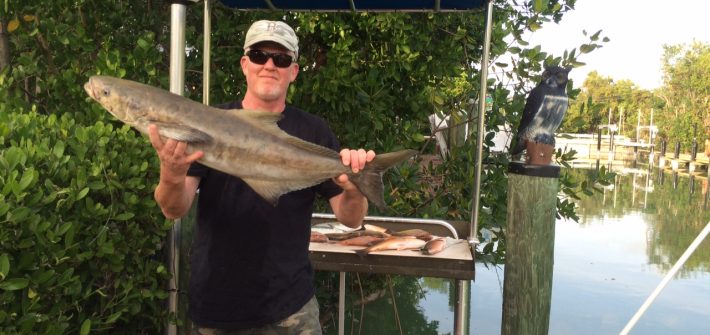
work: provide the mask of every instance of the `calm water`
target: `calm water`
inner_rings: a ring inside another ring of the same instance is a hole
[[[555,259],[550,327],[550,334],[618,334],[709,220],[710,215],[704,194],[708,184],[702,179],[676,175],[654,169],[649,170],[624,168],[619,170],[614,186],[579,203],[580,222],[557,221],[556,226]],[[447,334],[453,332],[453,297],[451,281],[433,278],[403,278],[395,283],[394,303],[389,291],[383,298],[363,307],[349,307],[345,334],[400,334],[395,315],[395,306],[403,334]],[[633,329],[631,334],[710,334],[710,241],[705,240],[676,277],[670,282]],[[476,281],[471,286],[470,334],[500,334],[504,267],[487,267],[478,263]],[[574,173],[587,174],[589,170],[575,169]],[[333,327],[327,333],[335,334]]]

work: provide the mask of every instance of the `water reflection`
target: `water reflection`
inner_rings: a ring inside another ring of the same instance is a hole
[[[355,294],[346,295],[345,334],[416,334],[433,335],[440,334],[440,320],[430,317],[437,314],[436,310],[426,311],[417,303],[425,298],[427,292],[436,294],[437,298],[450,296],[449,289],[446,283],[434,281],[420,282],[421,278],[406,276],[386,276],[361,274],[363,285],[362,291],[355,275],[349,275],[348,286],[353,286]],[[332,323],[326,324],[324,328],[324,334],[338,334],[336,320]],[[384,280],[384,285],[375,285],[375,291],[369,291],[373,283]],[[363,299],[369,302],[363,304]],[[333,317],[337,320],[337,314]],[[388,289],[391,284],[392,290]],[[426,290],[421,287],[427,286]]]
[[[618,173],[614,182],[601,193],[578,201],[579,223],[563,221],[556,222],[555,259],[550,327],[550,334],[615,334],[620,331],[709,220],[707,178],[638,166],[634,168],[613,167]],[[710,241],[706,240],[689,259],[679,274],[665,289],[635,327],[631,334],[705,334],[710,328]],[[395,285],[396,302],[404,334],[448,334],[453,332],[453,280],[411,277]],[[476,282],[472,284],[470,334],[500,334],[503,268],[477,264]],[[361,334],[401,334],[393,318],[392,298],[385,298],[367,306]],[[594,170],[574,169],[572,173],[590,177]]]
[[[594,197],[582,199],[578,204],[579,223],[559,221],[556,226],[555,266],[550,330],[550,334],[617,334],[710,219],[710,213],[703,209],[707,201],[707,179],[702,192],[696,192],[694,183],[704,178],[697,176],[691,178],[680,173],[645,168],[635,169],[615,168],[618,173],[613,185]],[[710,241],[705,241],[688,261],[677,276],[667,287],[634,329],[635,334],[705,334],[710,327]],[[487,323],[492,317],[500,321],[499,311],[491,312],[491,302],[475,302],[483,289],[495,289],[495,285],[483,284],[488,280],[498,281],[494,273],[481,269],[477,274],[478,280],[473,289],[472,324]],[[590,176],[595,172],[590,170],[574,170],[581,176]],[[500,330],[489,328],[480,333],[496,333]],[[674,181],[664,185],[665,178]],[[476,317],[487,313],[488,318]]]
[[[585,225],[615,221],[630,225],[636,222],[643,222],[645,230],[648,263],[659,266],[664,272],[670,268],[710,219],[706,201],[707,187],[703,187],[703,192],[696,192],[695,185],[696,180],[704,180],[707,186],[707,179],[703,176],[680,176],[679,172],[658,171],[656,184],[652,176],[657,169],[619,169],[613,189],[604,191],[600,202],[597,197],[583,198],[579,203],[580,224]],[[686,263],[679,276],[683,277],[694,271],[707,271],[710,264],[710,242],[705,242]],[[574,170],[582,176],[591,175],[595,171],[585,170]],[[663,181],[669,173],[673,181],[672,185],[664,185]],[[609,202],[608,198],[614,198],[613,202]]]

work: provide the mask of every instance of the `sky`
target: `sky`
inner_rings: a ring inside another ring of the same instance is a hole
[[[580,87],[590,71],[596,71],[603,76],[610,77],[615,81],[629,79],[642,89],[654,89],[662,86],[661,60],[663,53],[662,45],[690,44],[694,39],[710,45],[710,1],[704,0],[578,0],[574,10],[565,14],[559,24],[552,22],[545,23],[541,29],[531,34],[529,41],[532,46],[541,44],[542,50],[560,57],[565,50],[570,50],[589,40],[582,34],[583,29],[590,35],[601,29],[600,37],[608,37],[610,41],[591,53],[578,56],[578,61],[585,62],[585,66],[573,69],[570,74],[575,87]]]

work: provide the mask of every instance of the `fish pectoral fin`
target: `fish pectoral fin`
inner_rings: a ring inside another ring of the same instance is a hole
[[[156,125],[161,136],[189,143],[207,143],[212,141],[212,137],[208,134],[194,128],[179,124],[162,122],[150,122]]]
[[[277,205],[280,196],[286,193],[306,188],[317,184],[321,181],[285,181],[281,180],[275,181],[266,181],[257,179],[241,178],[246,183],[258,194],[265,200],[275,206]]]

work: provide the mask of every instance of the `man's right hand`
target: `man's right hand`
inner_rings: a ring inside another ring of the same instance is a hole
[[[160,180],[170,183],[178,183],[183,182],[189,168],[191,164],[201,158],[204,154],[201,150],[188,154],[186,151],[187,147],[187,143],[168,138],[164,142],[159,134],[158,127],[152,123],[148,128],[150,140],[157,153],[160,160]]]

